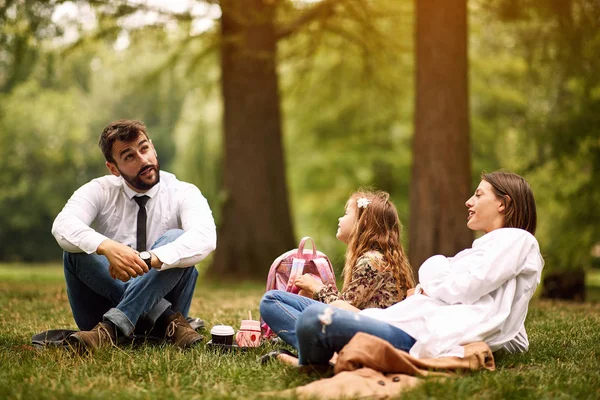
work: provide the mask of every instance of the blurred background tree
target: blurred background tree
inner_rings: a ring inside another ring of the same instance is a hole
[[[473,234],[466,226],[464,202],[471,194],[471,174],[468,87],[467,34],[467,0],[450,0],[443,2],[432,0],[418,0],[416,4],[415,16],[416,22],[415,36],[416,44],[415,54],[416,66],[415,121],[413,143],[413,160],[410,190],[410,259],[416,276],[421,264],[433,254],[452,256],[471,245]]]
[[[111,120],[124,117],[144,120],[156,145],[164,168],[199,186],[210,202],[219,226],[219,248],[227,251],[213,258],[216,275],[248,275],[262,281],[272,260],[302,236],[311,235],[340,269],[345,246],[334,239],[338,219],[349,195],[361,185],[390,191],[405,224],[424,198],[412,187],[425,180],[411,178],[412,160],[425,159],[421,152],[433,150],[451,162],[470,160],[435,142],[421,151],[413,140],[418,65],[415,61],[416,6],[410,0],[264,1],[251,4],[271,11],[259,13],[272,19],[277,49],[240,55],[257,60],[255,82],[225,81],[223,57],[230,40],[221,35],[227,4],[216,1],[163,2],[157,1],[2,1],[0,6],[0,260],[59,260],[61,252],[49,232],[52,220],[77,186],[104,172],[103,161],[96,144],[100,130]],[[524,175],[532,185],[539,207],[538,237],[550,271],[582,271],[592,264],[592,248],[600,241],[599,192],[600,102],[600,6],[598,0],[469,0],[467,32],[451,31],[466,36],[468,47],[471,170],[469,192],[476,188],[481,170],[507,169]],[[252,97],[259,91],[276,87],[277,99],[264,103]],[[263,207],[274,213],[260,232],[253,225]],[[231,144],[231,124],[238,127],[233,137],[245,140],[246,152]],[[235,167],[241,174],[255,172],[260,185],[234,174]],[[448,242],[465,229],[458,223],[456,231],[438,237]],[[266,149],[280,146],[284,151],[269,161]],[[232,64],[243,75],[249,60]],[[415,232],[411,239],[411,254],[422,236]],[[431,219],[434,207],[422,207],[423,216]],[[226,242],[246,249],[236,253]],[[266,45],[257,36],[252,46]],[[434,94],[438,84],[424,86]],[[271,144],[262,143],[268,129]],[[245,207],[244,220],[239,221],[240,208]],[[271,73],[270,84],[261,81]],[[409,193],[415,196],[409,208]]]

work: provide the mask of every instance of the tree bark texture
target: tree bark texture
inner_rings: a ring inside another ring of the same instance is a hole
[[[276,40],[274,22],[275,2],[260,0],[221,0],[222,17],[221,22],[221,82],[224,105],[224,179],[225,199],[222,210],[222,219],[218,228],[217,248],[213,263],[208,271],[209,275],[227,279],[249,278],[259,280],[265,279],[271,263],[279,255],[295,246],[288,198],[282,140],[280,107],[276,66]]]
[[[473,235],[466,226],[467,209],[464,204],[471,194],[471,175],[468,98],[467,23],[466,0],[416,0],[416,85],[415,130],[413,141],[413,160],[410,191],[409,255],[415,274],[424,260],[435,254],[451,256],[471,245]]]

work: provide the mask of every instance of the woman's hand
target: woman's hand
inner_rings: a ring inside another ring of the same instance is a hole
[[[407,292],[406,297],[409,297],[415,294],[416,288],[410,288],[412,289],[408,289]],[[420,294],[427,296],[426,292],[420,287]]]
[[[305,274],[296,278],[295,283],[294,281],[295,286],[308,292],[316,293],[324,286],[322,282],[309,274]]]

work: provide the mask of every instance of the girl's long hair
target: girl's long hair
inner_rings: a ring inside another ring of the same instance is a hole
[[[372,265],[379,270],[391,269],[400,294],[403,287],[407,290],[414,287],[415,283],[411,267],[400,240],[402,227],[396,208],[389,198],[389,194],[382,191],[366,191],[362,190],[353,194],[348,201],[346,207],[353,207],[356,211],[356,220],[349,237],[343,272],[343,291],[347,288],[351,280],[353,270],[358,259],[370,251],[377,251],[383,255],[383,259],[376,257],[371,258]],[[365,198],[371,203],[362,208],[358,207],[357,202],[361,198]]]

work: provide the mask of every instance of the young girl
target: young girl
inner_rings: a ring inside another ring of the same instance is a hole
[[[391,202],[387,193],[382,191],[372,192],[360,191],[352,195],[346,204],[344,216],[340,218],[336,237],[348,245],[343,273],[344,282],[341,294],[334,286],[327,286],[308,274],[297,277],[295,285],[311,298],[276,290],[269,291],[263,297],[260,304],[260,312],[263,319],[275,333],[292,346],[297,347],[295,331],[296,319],[305,308],[316,303],[329,303],[342,300],[358,309],[371,308],[384,308],[403,300],[406,296],[407,290],[414,287],[412,271],[400,241],[401,233],[401,226],[396,208]]]
[[[396,347],[420,358],[464,355],[463,345],[477,341],[485,341],[493,351],[503,348],[512,352],[528,350],[528,340],[524,325],[529,302],[539,282],[544,262],[534,235],[537,217],[534,198],[528,183],[518,175],[504,172],[496,172],[482,175],[482,180],[475,193],[466,203],[468,209],[467,227],[486,233],[474,241],[472,248],[461,251],[454,257],[434,256],[425,261],[419,271],[420,282],[413,294],[404,301],[386,309],[368,309],[360,311],[351,307],[358,315],[348,310],[317,304],[306,309],[298,319],[296,327],[300,365],[328,363],[334,352],[339,352],[357,332],[364,332],[383,338]]]

